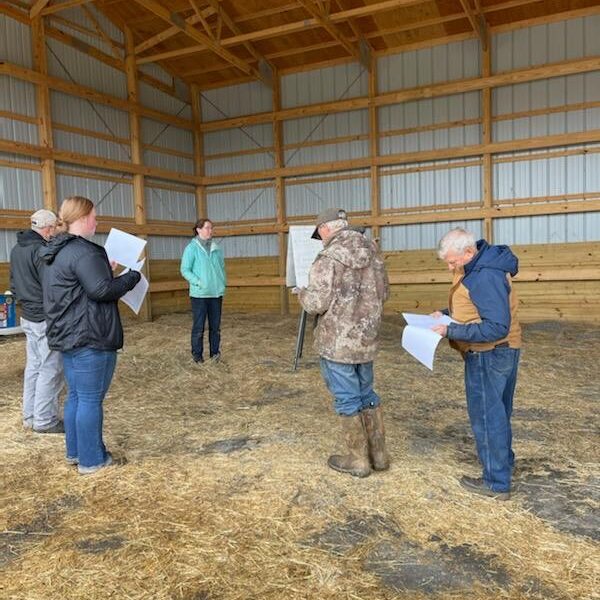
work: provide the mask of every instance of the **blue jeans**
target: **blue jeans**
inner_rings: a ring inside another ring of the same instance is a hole
[[[116,351],[105,351],[84,347],[62,353],[63,357],[64,369],[68,390],[64,411],[64,420],[67,458],[78,458],[80,466],[89,467],[103,464],[108,457],[102,437],[103,415],[103,401],[111,382],[116,364]]]
[[[485,485],[495,492],[506,492],[510,490],[512,471],[514,464],[514,454],[512,448],[512,432],[510,420],[513,408],[513,400],[516,384],[520,349],[498,348],[485,352],[466,352],[465,357],[465,382],[468,413],[476,444],[478,456],[483,468],[483,478]]]
[[[193,318],[193,322],[191,336],[191,348],[193,357],[195,361],[203,360],[203,339],[206,320],[208,316],[209,332],[209,340],[210,356],[212,357],[220,353],[220,327],[222,308],[222,297],[214,298],[193,298],[192,296],[191,301]]]
[[[321,357],[320,362],[321,372],[328,389],[334,397],[334,409],[338,415],[351,416],[358,414],[361,410],[377,407],[380,403],[380,398],[373,389],[373,362],[354,364],[348,364],[331,361]]]

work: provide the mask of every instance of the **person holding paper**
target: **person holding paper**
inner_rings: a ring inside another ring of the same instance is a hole
[[[96,231],[96,213],[93,203],[88,198],[72,197],[63,201],[59,215],[59,232],[40,252],[40,256],[47,264],[43,277],[43,297],[49,347],[62,353],[68,392],[64,413],[67,463],[78,466],[79,473],[88,474],[112,464],[112,456],[106,449],[102,437],[103,401],[111,382],[116,363],[116,351],[123,346],[123,332],[117,305],[118,299],[134,287],[140,280],[140,272],[130,271],[118,277],[114,276],[104,248],[88,240]]]
[[[182,275],[189,283],[189,293],[191,300],[193,319],[191,338],[191,349],[193,360],[197,363],[204,363],[204,335],[205,323],[208,317],[209,331],[209,346],[210,358],[214,361],[220,360],[220,329],[223,298],[226,286],[226,276],[224,256],[221,248],[213,239],[213,223],[208,219],[199,219],[196,223],[193,230],[196,237],[186,246],[182,257],[180,271]]]
[[[348,454],[330,456],[328,462],[329,468],[358,477],[367,477],[373,470],[385,470],[390,466],[385,444],[385,432],[379,397],[373,389],[373,361],[376,353],[383,306],[389,295],[389,284],[383,261],[375,244],[360,233],[349,228],[346,213],[343,209],[331,208],[319,214],[313,236],[323,241],[323,249],[317,256],[310,270],[308,287],[298,290],[299,300],[306,313],[320,315],[315,332],[314,346],[321,359],[321,371],[325,382],[334,399],[335,412],[340,416]]]
[[[435,325],[432,330],[450,339],[450,345],[462,353],[465,363],[465,381],[468,412],[483,473],[481,478],[462,477],[461,485],[470,492],[505,500],[510,498],[512,472],[515,459],[512,447],[511,419],[521,345],[521,329],[517,315],[517,300],[512,281],[518,270],[518,259],[507,246],[490,245],[484,240],[475,241],[474,234],[457,227],[440,239],[438,255],[453,273],[453,282],[449,296],[449,309],[432,313],[435,318],[448,313],[457,323]]]

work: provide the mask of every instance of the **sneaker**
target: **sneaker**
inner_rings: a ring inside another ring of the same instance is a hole
[[[77,465],[79,464],[79,460],[78,457],[71,457],[67,456],[66,459],[65,459],[68,465]]]
[[[60,419],[56,424],[48,428],[44,429],[38,429],[34,428],[33,430],[35,433],[46,434],[60,434],[65,432],[64,426],[64,422]]]
[[[83,466],[79,464],[78,467],[78,472],[83,475],[88,474],[92,474],[105,467],[107,467],[113,464],[113,459],[111,453],[107,451],[107,456],[104,462],[98,465],[87,467]]]
[[[220,362],[221,358],[221,356],[220,352],[210,357],[210,360],[213,362]]]
[[[464,476],[460,479],[460,485],[465,489],[473,493],[493,498],[498,500],[505,501],[510,499],[510,491],[504,492],[498,492],[494,491],[487,486],[485,484],[482,478],[475,478]]]

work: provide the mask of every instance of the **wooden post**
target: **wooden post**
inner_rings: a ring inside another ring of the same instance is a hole
[[[492,154],[486,151],[483,155],[482,173],[483,201],[483,207],[486,209],[491,209],[493,204],[493,171]],[[482,142],[486,146],[492,143],[492,88],[484,88],[482,91]],[[491,41],[488,33],[487,42],[484,49],[482,46],[482,73],[483,77],[487,77],[491,76]],[[493,224],[491,215],[484,218],[484,229],[483,233],[484,237],[489,243],[493,243]]]
[[[192,112],[194,128],[194,163],[195,175],[200,176],[204,176],[204,161],[203,134],[201,130],[201,125],[202,121],[200,93],[198,86],[193,83],[190,87],[192,107]],[[196,209],[197,218],[207,218],[207,211],[205,186],[201,185],[195,185]]]
[[[285,183],[284,178],[278,174],[275,178],[276,212],[277,222],[278,226],[284,225],[286,220]],[[281,120],[273,120],[273,137],[275,153],[275,168],[280,169],[285,166],[285,162],[283,148],[283,129]],[[278,233],[278,276],[285,278],[286,272],[287,246],[287,234],[280,230]],[[277,111],[281,110],[281,81],[278,73],[274,73],[273,80],[273,110]],[[281,314],[289,314],[289,306],[288,291],[285,282],[280,287],[280,308]]]
[[[375,159],[379,153],[379,132],[378,109],[373,101],[377,94],[377,58],[372,55],[369,73],[369,82],[368,86],[369,102],[369,130],[370,158]],[[370,169],[371,193],[370,198],[372,218],[380,216],[380,167],[376,164],[372,163]],[[379,225],[373,225],[372,230],[372,238],[377,240],[380,236],[380,229]]]
[[[47,81],[47,58],[45,44],[45,35],[43,17],[38,15],[31,22],[33,65],[35,70],[41,74],[41,80],[36,86],[36,94],[37,114],[39,121],[38,129],[39,135],[39,145],[48,149],[53,150],[53,138],[51,121],[50,90]],[[51,158],[41,158],[41,166],[43,201],[43,207],[56,213],[58,209],[56,186],[55,161]]]
[[[135,165],[143,165],[142,137],[140,116],[138,110],[138,84],[134,48],[134,40],[132,31],[126,26],[124,30],[126,45],[126,58],[125,62],[127,81],[127,88],[129,107],[131,162]],[[134,217],[136,225],[146,225],[145,189],[144,175],[136,172],[132,177],[133,189]],[[145,321],[152,321],[151,297],[148,293],[139,314]],[[146,261],[142,271],[149,280],[149,260]],[[146,258],[149,255],[146,250]]]

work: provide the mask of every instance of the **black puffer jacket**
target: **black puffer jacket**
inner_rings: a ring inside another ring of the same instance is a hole
[[[17,245],[12,248],[10,255],[10,287],[13,294],[20,303],[23,318],[29,321],[38,323],[44,321],[42,286],[42,273],[44,265],[40,259],[38,252],[47,242],[38,232],[31,230],[17,232]]]
[[[55,350],[66,351],[81,347],[88,347],[100,350],[117,350],[123,346],[123,332],[117,305],[118,299],[134,287],[140,280],[140,272],[131,271],[119,277],[114,277],[105,251],[102,247],[80,236],[64,233],[51,239],[47,246],[40,251],[40,255],[47,265],[43,274],[43,294],[49,346]]]

